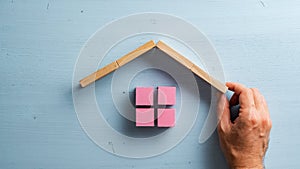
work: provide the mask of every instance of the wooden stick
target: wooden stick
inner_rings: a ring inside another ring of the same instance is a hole
[[[222,83],[216,79],[215,79],[212,77],[207,73],[189,60],[185,57],[161,41],[159,41],[156,46],[161,50],[180,63],[184,66],[189,69],[195,74],[199,77],[201,78],[217,89],[223,93],[224,93],[227,91],[227,87]]]
[[[115,71],[119,66],[116,61],[113,62],[104,67],[89,75],[81,80],[80,79],[80,83],[81,87],[85,87],[90,84],[101,78],[110,73],[113,71]]]
[[[80,80],[80,83],[81,87],[85,87],[90,84],[101,78],[114,71],[120,67],[124,65],[138,57],[155,47],[155,44],[153,40],[150,41],[139,47],[133,51],[125,55],[119,59],[102,68]]]
[[[175,60],[180,63],[184,66],[188,68],[189,69],[191,69],[192,68],[194,64],[182,55],[177,52],[173,49],[161,41],[159,41],[156,45],[158,48],[167,54]]]
[[[222,83],[216,79],[215,79],[212,77],[207,73],[196,65],[194,65],[191,70],[191,71],[199,77],[201,78],[210,84],[221,92],[223,93],[227,93],[226,92],[228,88]]]
[[[120,67],[126,64],[134,59],[138,57],[155,47],[155,44],[153,40],[150,40],[150,41],[139,47],[133,51],[127,54],[116,61]]]

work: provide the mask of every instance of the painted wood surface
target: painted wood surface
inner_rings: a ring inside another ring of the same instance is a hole
[[[119,1],[115,0],[107,1],[60,1],[48,0],[36,1],[0,0],[0,68],[1,72],[0,97],[0,168],[48,169],[59,168],[177,168],[212,168],[227,168],[225,161],[219,147],[216,133],[204,144],[198,144],[198,136],[205,119],[208,107],[205,101],[200,103],[201,108],[197,123],[187,137],[177,146],[168,152],[157,157],[140,160],[123,158],[112,155],[102,150],[89,139],[80,127],[73,107],[71,85],[74,66],[80,49],[88,38],[99,28],[111,21],[125,15],[140,12],[160,12],[172,14],[182,17],[197,27],[205,33],[215,46],[220,56],[227,81],[235,81],[243,83],[251,87],[257,87],[265,96],[268,102],[273,124],[269,149],[265,161],[267,168],[299,168],[300,122],[299,123],[300,91],[300,56],[300,1],[294,0],[254,0],[236,1],[232,0],[214,1],[196,1],[185,2],[177,0],[155,1]],[[207,84],[200,80],[198,81],[204,87],[199,89],[203,100],[208,100]]]

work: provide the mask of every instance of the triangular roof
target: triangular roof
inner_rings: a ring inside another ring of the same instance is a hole
[[[199,67],[191,62],[191,61],[179,53],[177,52],[166,44],[160,40],[156,45],[153,40],[150,40],[150,41],[141,46],[136,49],[125,55],[119,59],[111,63],[91,74],[80,80],[80,83],[81,87],[85,87],[90,84],[101,78],[114,71],[120,67],[124,65],[138,57],[150,50],[156,47],[181,64],[190,70],[196,75],[204,80],[217,89],[223,93],[227,92],[227,87],[222,83],[216,79],[215,79]]]

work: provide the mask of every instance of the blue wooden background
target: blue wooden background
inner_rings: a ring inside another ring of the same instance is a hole
[[[73,70],[80,48],[95,31],[106,23],[125,15],[141,12],[161,12],[175,15],[184,18],[205,33],[215,46],[221,59],[227,81],[237,81],[252,87],[257,87],[265,96],[268,102],[273,122],[270,145],[265,161],[267,168],[285,168],[292,169],[299,168],[299,150],[300,143],[299,139],[300,119],[299,108],[300,92],[300,1],[294,0],[214,0],[192,1],[166,0],[162,1],[154,0],[143,1],[139,0],[123,1],[119,0],[81,1],[27,0],[23,1],[15,0],[0,0],[0,7],[0,119],[0,168],[6,169],[15,168],[29,169],[80,168],[201,168],[228,168],[218,145],[218,138],[216,133],[204,144],[198,144],[198,137],[204,118],[200,118],[195,126],[186,138],[172,150],[157,157],[146,159],[131,159],[114,156],[102,150],[87,137],[79,125],[73,106],[71,89]]]

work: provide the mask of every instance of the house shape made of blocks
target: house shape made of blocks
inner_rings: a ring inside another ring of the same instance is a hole
[[[196,75],[224,94],[227,90],[227,87],[222,83],[216,79],[211,76],[188,59],[179,53],[163,42],[159,41],[155,44],[153,40],[150,41],[130,52],[122,57],[91,74],[80,80],[81,87],[85,87],[99,79],[116,70],[120,67],[126,64],[142,55],[152,49],[157,48],[165,53],[170,57],[184,66]],[[153,88],[137,88],[136,103],[137,106],[149,106],[144,108],[138,107],[136,109],[136,126],[154,126],[155,116],[154,112],[157,112],[157,127],[173,127],[175,124],[175,109],[156,109],[150,106],[153,106]],[[169,87],[158,87],[158,104],[165,105],[174,105],[176,98],[173,93],[172,97],[160,95],[160,90],[162,94],[163,93],[168,93]],[[140,89],[143,92],[139,92]]]

